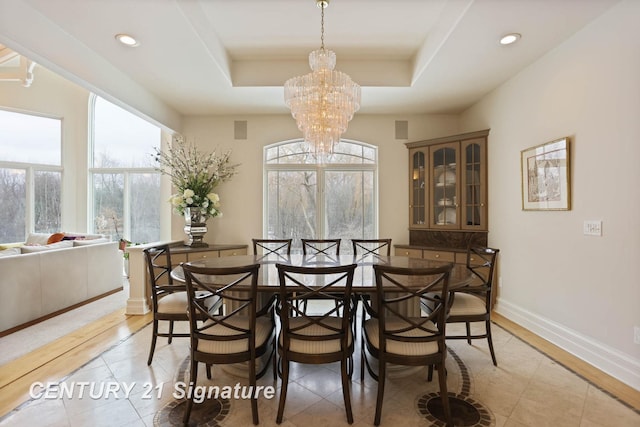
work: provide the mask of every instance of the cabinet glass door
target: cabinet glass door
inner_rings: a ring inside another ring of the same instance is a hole
[[[435,145],[431,149],[431,155],[432,169],[431,186],[432,184],[430,201],[431,207],[431,225],[440,228],[459,228],[458,202],[458,151],[459,143]]]
[[[478,140],[472,140],[463,143],[462,149],[464,162],[462,180],[462,196],[464,200],[463,208],[462,228],[471,229],[486,227],[486,172],[484,168],[486,167],[484,144],[482,139]]]
[[[412,166],[411,173],[411,195],[410,218],[412,226],[425,226],[427,222],[426,217],[427,210],[426,209],[426,154],[422,151],[417,150],[412,152],[411,157],[411,162]]]

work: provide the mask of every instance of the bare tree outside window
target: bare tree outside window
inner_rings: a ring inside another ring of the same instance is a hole
[[[265,148],[265,156],[266,210],[264,214],[264,226],[263,237],[274,239],[293,239],[292,252],[301,251],[300,239],[341,238],[345,240],[353,238],[377,238],[377,227],[376,148],[367,144],[348,141],[341,141],[336,147],[334,154],[327,157],[322,165],[317,165],[312,155],[308,154],[303,141],[291,141],[284,143],[274,144]],[[347,254],[351,252],[351,245],[343,245],[340,252]]]
[[[26,237],[26,171],[14,169],[0,169],[0,200],[2,200],[2,204],[0,204],[0,242],[15,242],[24,241]]]
[[[136,243],[152,242],[160,240],[160,175],[152,161],[153,148],[160,145],[161,132],[159,128],[99,97],[96,97],[94,107],[93,161],[90,171],[92,193],[93,231],[110,236],[114,240],[124,239]]]
[[[62,180],[61,149],[62,125],[60,119],[47,117],[35,114],[28,114],[0,109],[0,201],[0,242],[17,242],[24,241],[28,232],[51,232],[60,231],[61,223],[61,196]]]

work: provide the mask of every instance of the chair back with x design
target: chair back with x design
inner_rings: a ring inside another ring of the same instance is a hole
[[[252,241],[254,255],[261,255],[265,257],[275,256],[284,260],[286,259],[285,255],[287,256],[291,254],[292,239],[254,239]]]
[[[336,256],[340,255],[340,249],[341,239],[301,239],[302,243],[303,255],[317,255]]]

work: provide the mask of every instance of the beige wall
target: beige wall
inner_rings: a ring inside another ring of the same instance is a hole
[[[221,199],[223,216],[208,221],[209,231],[204,240],[210,243],[249,243],[252,237],[262,236],[263,147],[273,143],[295,139],[301,137],[294,120],[290,115],[246,116],[186,117],[183,121],[184,125],[183,132],[186,138],[204,149],[212,150],[217,147],[222,150],[232,148],[232,162],[241,164],[238,175],[218,188]],[[409,136],[411,141],[458,133],[458,116],[428,116],[424,115],[394,116],[373,116],[357,115],[350,124],[344,138],[365,142],[379,147],[379,235],[391,237],[395,243],[408,243],[408,192],[407,188],[408,156],[404,143],[409,140],[395,140],[395,120],[407,120],[409,124]],[[248,137],[244,140],[233,140],[234,120],[246,120]],[[184,239],[183,224],[180,218],[174,217],[172,228],[172,239]]]
[[[461,116],[462,131],[489,128],[489,168],[490,244],[501,249],[500,272],[501,284],[497,308],[499,312],[640,389],[640,345],[633,343],[634,326],[640,326],[640,283],[636,264],[640,258],[640,228],[637,217],[640,210],[640,166],[640,28],[637,24],[640,13],[640,2],[630,0],[620,4],[503,85]],[[572,210],[557,212],[526,212],[521,210],[520,150],[569,135],[572,145]],[[584,220],[603,220],[603,237],[583,236]]]

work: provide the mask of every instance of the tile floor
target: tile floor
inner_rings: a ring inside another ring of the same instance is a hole
[[[479,340],[471,347],[463,341],[451,341],[450,346],[456,355],[447,359],[449,392],[457,394],[467,387],[469,397],[486,409],[490,417],[487,426],[551,426],[555,427],[640,426],[640,410],[628,407],[494,324],[494,340],[499,366],[493,367],[485,341]],[[146,365],[151,330],[149,326],[92,360],[63,381],[66,385],[87,383],[111,388],[115,383],[134,386],[128,398],[122,390],[107,397],[90,397],[89,393],[100,394],[98,389],[87,389],[81,399],[77,388],[72,396],[33,399],[0,419],[1,426],[164,426],[175,402],[173,396],[186,371],[185,359],[188,355],[188,339],[181,338],[168,345],[165,339],[159,339],[152,367]],[[343,404],[338,364],[315,366],[293,364],[283,426],[334,426],[347,425]],[[387,380],[381,426],[418,426],[441,425],[427,420],[418,410],[418,401],[426,394],[437,391],[437,377],[429,384],[424,370],[418,375]],[[365,374],[364,383],[359,378],[360,361],[358,355],[352,384],[353,426],[370,426],[373,422],[377,383]],[[229,400],[229,413],[205,425],[247,426],[252,424],[249,401]],[[230,375],[215,366],[212,380],[207,380],[202,368],[197,384],[222,386],[248,383],[243,379]],[[277,392],[274,399],[259,399],[259,413],[261,425],[274,426],[278,400]],[[278,387],[269,371],[258,383]]]

